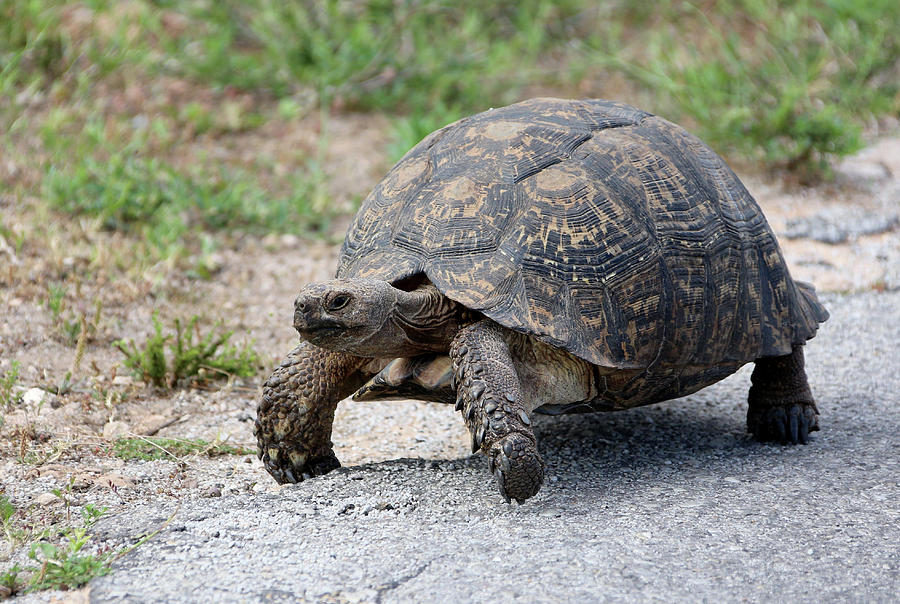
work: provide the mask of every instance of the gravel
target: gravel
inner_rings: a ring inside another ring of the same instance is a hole
[[[812,216],[787,221],[787,228],[783,236],[790,239],[806,238],[830,244],[840,244],[863,236],[881,234],[895,229],[900,223],[900,216],[895,212],[874,213],[857,207],[834,207],[822,211]]]
[[[822,415],[822,429],[808,446],[788,447],[755,443],[743,430],[749,369],[697,394],[675,402],[615,414],[542,418],[535,425],[548,468],[548,480],[537,497],[520,506],[503,504],[480,456],[436,460],[402,459],[343,468],[327,476],[270,492],[209,496],[180,503],[143,504],[101,519],[94,527],[95,540],[119,546],[166,525],[157,535],[115,563],[111,575],[93,580],[85,593],[94,602],[286,601],[381,602],[476,600],[545,602],[566,601],[896,601],[900,588],[900,500],[898,456],[900,291],[824,297],[833,317],[807,347],[807,366]],[[21,600],[42,601],[55,595],[44,592]]]

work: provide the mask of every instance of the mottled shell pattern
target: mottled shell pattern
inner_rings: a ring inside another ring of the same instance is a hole
[[[792,346],[810,339],[828,315],[808,286],[791,280],[773,234],[756,202],[722,159],[697,138],[668,121],[621,103],[597,100],[535,99],[465,118],[431,134],[409,152],[367,196],[344,241],[337,276],[341,278],[366,277],[396,282],[422,273],[447,296],[513,330],[529,334],[599,366],[632,369],[743,363],[765,356],[790,354]]]

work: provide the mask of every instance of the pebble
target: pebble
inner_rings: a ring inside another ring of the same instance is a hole
[[[111,420],[104,425],[102,434],[104,438],[114,438],[122,436],[130,432],[130,425],[124,422],[115,420]]]
[[[64,501],[62,499],[53,493],[43,493],[39,495],[34,498],[34,503],[40,506],[48,506],[53,505],[60,504]]]
[[[25,391],[23,395],[23,402],[27,405],[36,406],[50,399],[51,393],[37,387],[33,387]]]

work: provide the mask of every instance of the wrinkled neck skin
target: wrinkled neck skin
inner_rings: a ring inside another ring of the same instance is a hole
[[[451,342],[469,313],[461,305],[441,294],[433,284],[426,284],[410,292],[398,290],[397,303],[394,312],[390,315],[389,320],[416,354],[427,352],[447,352]]]
[[[393,303],[384,300],[393,307],[386,315],[383,324],[368,337],[350,342],[342,342],[341,350],[362,357],[409,357],[428,352],[447,352],[452,339],[469,313],[459,304],[445,297],[432,284],[426,284],[410,292],[392,288],[395,297]]]

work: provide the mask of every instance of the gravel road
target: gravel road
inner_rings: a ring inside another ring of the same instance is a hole
[[[94,580],[82,594],[97,602],[294,601],[299,600],[341,602],[466,601],[896,601],[900,592],[900,440],[897,435],[900,415],[900,291],[824,297],[833,317],[806,349],[809,375],[822,415],[823,429],[808,446],[787,447],[755,443],[743,430],[749,367],[716,386],[675,402],[613,414],[548,418],[536,423],[549,478],[539,495],[522,506],[503,504],[480,456],[436,461],[404,459],[345,468],[319,479],[265,493],[186,501],[179,506],[147,504],[99,520],[94,538],[120,544],[159,527],[174,513],[162,532],[115,563],[112,575]]]

